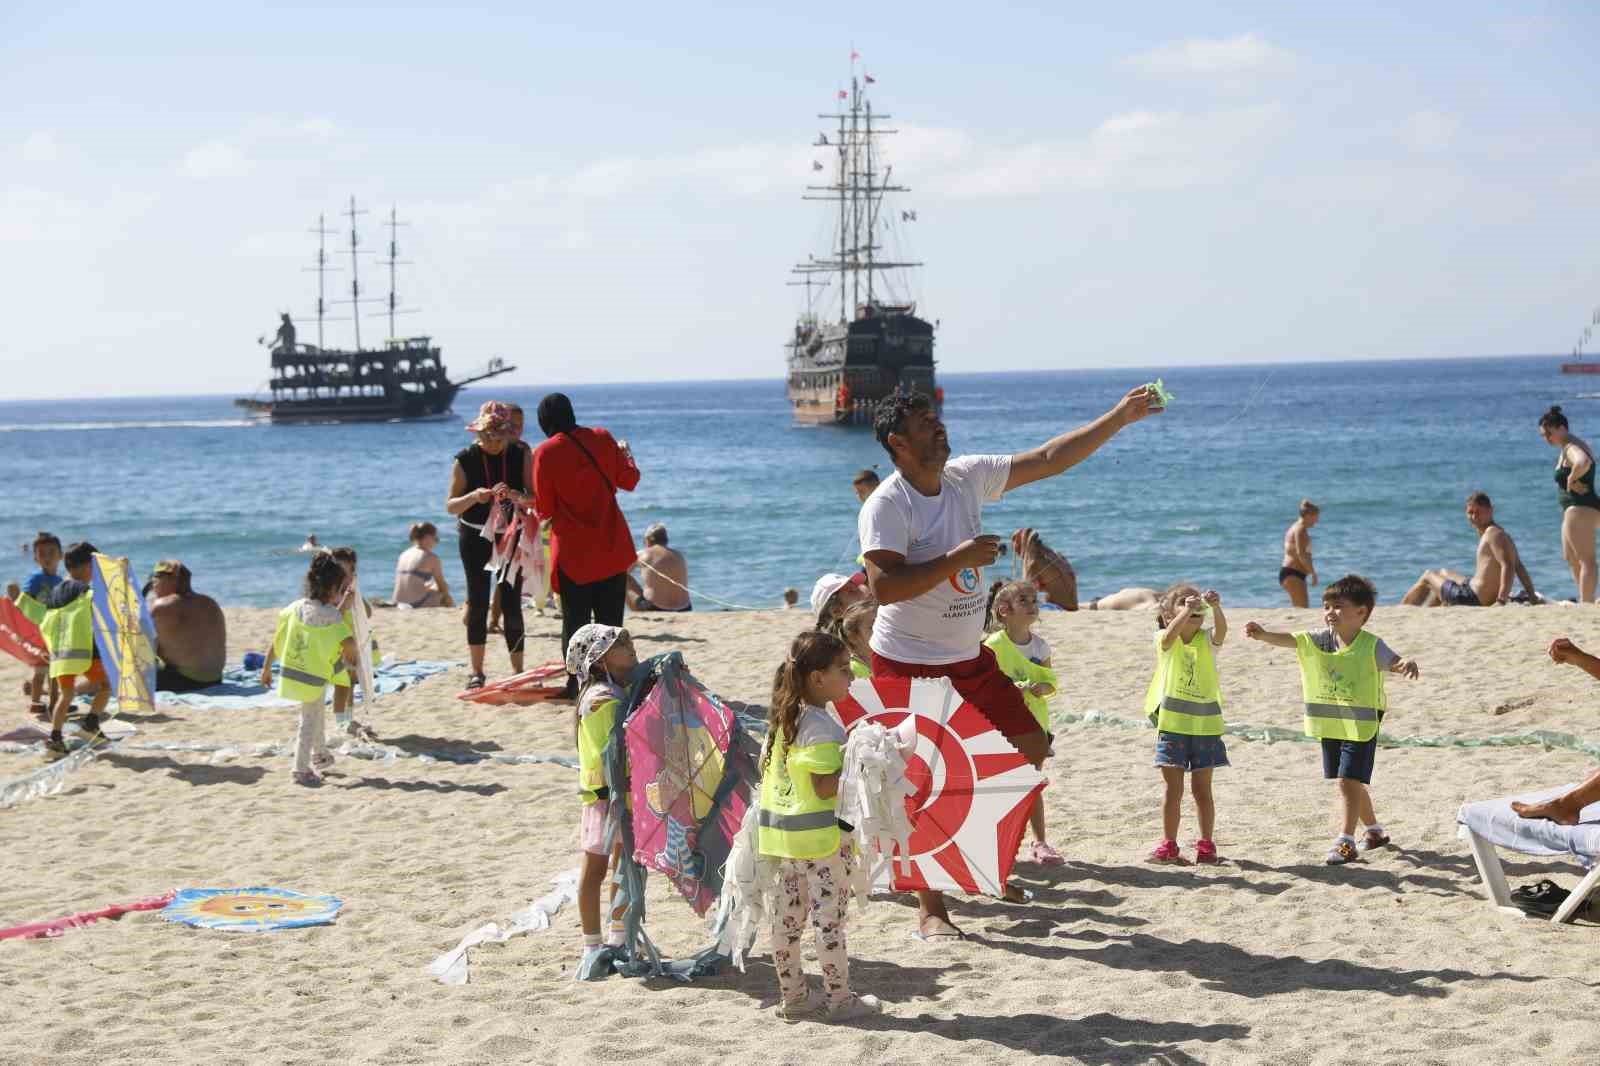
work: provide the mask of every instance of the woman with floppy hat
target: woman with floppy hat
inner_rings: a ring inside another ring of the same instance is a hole
[[[562,653],[564,659],[574,633],[590,621],[612,626],[623,625],[628,572],[637,559],[631,532],[615,498],[617,490],[633,491],[641,477],[625,442],[618,443],[604,428],[579,426],[569,397],[559,392],[543,397],[537,409],[538,424],[547,437],[533,452],[531,477],[537,513],[552,524],[552,568],[563,615]],[[576,697],[578,679],[569,676],[568,695]]]
[[[532,461],[530,450],[515,438],[511,406],[497,401],[484,402],[478,415],[465,429],[476,434],[476,442],[455,455],[445,510],[458,518],[459,551],[465,573],[467,596],[465,615],[470,665],[467,689],[481,688],[486,679],[484,664],[491,595],[498,595],[502,628],[513,674],[523,671],[524,628],[521,607],[521,577],[513,586],[502,581],[491,590],[491,575],[486,569],[494,547],[481,533],[494,508],[531,507]]]

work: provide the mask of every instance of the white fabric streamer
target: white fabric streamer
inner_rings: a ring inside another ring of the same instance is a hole
[[[776,905],[778,886],[778,860],[760,856],[758,837],[759,803],[749,806],[723,870],[724,882],[712,928],[721,929],[717,945],[718,952],[730,957],[735,967],[745,973],[744,959],[770,921],[771,907]]]
[[[484,943],[500,943],[521,935],[549,928],[552,919],[566,903],[575,901],[579,872],[575,866],[552,879],[554,889],[511,916],[509,925],[504,928],[493,922],[485,924],[463,938],[455,948],[432,961],[425,969],[445,985],[465,985],[468,981],[469,949]]]
[[[843,767],[839,784],[837,816],[854,827],[861,860],[852,868],[851,887],[859,909],[864,910],[871,887],[889,888],[889,870],[896,847],[908,855],[911,828],[904,801],[916,791],[906,776],[906,754],[915,747],[915,719],[909,716],[893,730],[874,723],[861,723],[852,730],[843,751]]]

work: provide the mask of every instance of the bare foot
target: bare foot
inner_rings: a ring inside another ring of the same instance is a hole
[[[1511,804],[1513,811],[1521,817],[1534,820],[1545,819],[1564,825],[1578,825],[1581,808],[1563,802],[1564,796],[1537,804],[1517,802]]]

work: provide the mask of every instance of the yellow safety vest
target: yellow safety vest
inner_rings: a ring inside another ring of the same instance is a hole
[[[1201,629],[1191,641],[1174,640],[1170,648],[1162,649],[1163,630],[1156,633],[1157,667],[1147,690],[1145,710],[1150,721],[1161,731],[1193,736],[1215,736],[1223,734],[1222,701],[1210,634]]]
[[[280,660],[277,690],[279,696],[299,702],[322,700],[326,686],[338,668],[343,641],[353,636],[349,624],[341,617],[337,622],[321,626],[313,626],[301,621],[301,599],[282,609],[279,615],[272,648],[273,655]]]
[[[1002,629],[992,635],[983,642],[994,651],[999,666],[1003,672],[1023,689],[1034,684],[1045,683],[1054,688],[1057,684],[1056,674],[1052,669],[1029,660]],[[1047,697],[1037,696],[1024,691],[1025,702],[1043,731],[1049,732],[1050,728],[1050,715]]]
[[[1323,652],[1306,632],[1294,633],[1297,656],[1301,669],[1305,709],[1304,726],[1306,735],[1317,738],[1365,742],[1377,737],[1386,704],[1383,675],[1376,663],[1377,638],[1363,630],[1350,646],[1334,653]]]
[[[871,668],[867,663],[852,655],[850,662],[852,672],[855,677],[859,679],[866,679],[872,676]]]
[[[51,678],[81,675],[89,670],[95,654],[92,613],[92,594],[87,590],[66,606],[46,611],[41,622],[41,631],[50,655],[48,674]]]
[[[812,779],[813,775],[836,773],[842,769],[842,747],[836,741],[789,749],[780,729],[774,729],[771,735],[772,750],[762,775],[758,817],[758,850],[762,855],[798,859],[817,859],[836,853],[842,844],[836,815],[837,798],[817,796]]]
[[[44,604],[24,591],[17,595],[15,602],[22,614],[37,625],[42,625],[47,609]]]
[[[599,791],[607,787],[604,774],[603,755],[611,737],[620,703],[621,691],[614,686],[607,685],[588,690],[580,701],[578,726],[579,790],[585,806],[599,801]]]

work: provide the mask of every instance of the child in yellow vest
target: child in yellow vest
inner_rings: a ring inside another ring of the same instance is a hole
[[[92,571],[95,546],[84,541],[70,545],[63,556],[68,578],[43,593],[42,606],[46,609],[39,624],[50,656],[48,675],[54,686],[50,735],[45,748],[54,755],[68,752],[62,733],[76,693],[94,690],[90,710],[79,726],[92,742],[100,737],[100,716],[109,701],[110,685],[94,641],[92,613]]]
[[[1163,864],[1183,861],[1177,840],[1186,772],[1195,803],[1199,831],[1194,860],[1209,865],[1220,861],[1214,841],[1215,807],[1212,786],[1213,769],[1229,765],[1223,735],[1222,702],[1213,649],[1226,641],[1227,624],[1218,593],[1182,584],[1169,588],[1159,601],[1155,647],[1157,665],[1146,695],[1145,712],[1158,731],[1155,764],[1162,773],[1165,789],[1162,813],[1163,835],[1148,860]],[[1214,625],[1210,633],[1203,630],[1208,616]]]
[[[626,797],[611,798],[605,780],[603,756],[613,730],[620,705],[626,697],[625,682],[639,661],[630,636],[624,628],[589,622],[575,632],[569,644],[566,663],[568,672],[581,680],[576,719],[580,794],[583,806],[580,822],[580,846],[582,854],[577,900],[586,958],[601,949],[600,889],[609,868],[620,858],[621,837],[606,847],[606,829],[612,803],[625,804]],[[621,944],[621,929],[613,910],[611,936],[613,944]],[[617,888],[614,882],[611,888],[613,907]],[[580,962],[580,975],[589,968]]]
[[[1050,714],[1047,699],[1057,692],[1057,679],[1051,663],[1052,651],[1047,641],[1033,631],[1040,615],[1037,588],[1032,582],[997,583],[991,592],[988,611],[993,632],[983,643],[993,650],[1000,668],[1022,691],[1025,703],[1046,735],[1051,737]],[[1034,838],[1026,855],[1027,860],[1049,866],[1064,864],[1064,857],[1047,842],[1042,792],[1030,812],[1029,821]]]
[[[349,623],[341,610],[355,600],[354,587],[338,561],[329,552],[320,551],[312,556],[305,580],[305,596],[281,610],[272,644],[262,668],[261,683],[271,688],[273,681],[273,661],[282,660],[277,681],[277,695],[300,703],[292,779],[299,785],[314,786],[321,784],[321,772],[331,766],[335,759],[326,747],[324,702],[326,687],[344,663],[354,664],[359,658]]]
[[[834,1022],[879,1014],[882,1006],[875,997],[854,995],[850,990],[844,921],[848,895],[850,838],[842,833],[835,814],[846,729],[829,704],[846,696],[853,678],[848,649],[840,640],[824,632],[808,631],[797,636],[775,674],[762,765],[758,837],[760,855],[779,859],[779,903],[773,910],[772,946],[781,997],[779,1014],[785,1021],[812,1014]],[[800,943],[808,917],[816,936],[816,951],[823,978],[823,996],[815,997],[808,989],[801,964]]]
[[[25,584],[9,583],[6,589],[6,596],[16,602],[20,611],[37,625],[41,624],[46,610],[43,602],[48,592],[61,584],[63,579],[57,572],[62,559],[62,544],[57,536],[40,530],[31,545],[33,559],[40,569],[28,578]],[[31,712],[37,717],[48,719],[55,699],[57,686],[48,682],[48,664],[34,667],[32,679],[24,684],[24,692],[31,697]]]
[[[869,678],[871,674],[871,653],[869,641],[877,613],[878,603],[870,598],[856,603],[847,608],[839,622],[840,634],[850,653],[852,674],[856,678]]]
[[[369,726],[356,720],[353,711],[353,684],[351,672],[341,666],[332,678],[335,733],[361,740],[376,740],[377,736]],[[358,561],[355,548],[347,546],[332,548],[331,553],[341,566],[355,593],[353,599],[354,606],[343,611],[342,616],[355,632],[350,611],[358,608],[364,610],[368,619],[372,618],[372,608],[359,592]],[[377,639],[373,636],[371,642],[372,664],[376,666],[381,657]],[[363,693],[364,700],[370,700],[373,694]]]
[[[1360,859],[1359,853],[1388,845],[1390,838],[1376,816],[1369,790],[1374,765],[1378,734],[1386,707],[1383,674],[1394,672],[1415,680],[1419,675],[1418,663],[1395,654],[1383,641],[1364,629],[1376,604],[1376,587],[1362,576],[1350,574],[1327,586],[1323,595],[1325,630],[1292,633],[1272,632],[1251,621],[1245,628],[1246,636],[1275,646],[1296,649],[1302,676],[1306,734],[1321,741],[1324,778],[1339,780],[1341,830],[1325,860],[1330,865],[1343,865]],[[1367,827],[1359,846],[1354,835],[1358,821]]]

